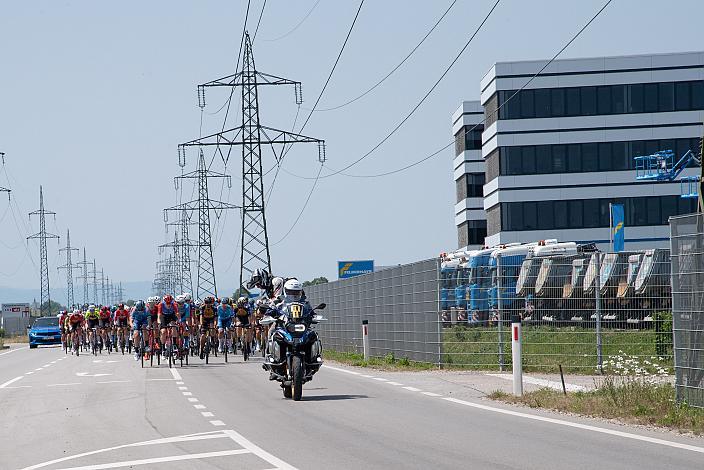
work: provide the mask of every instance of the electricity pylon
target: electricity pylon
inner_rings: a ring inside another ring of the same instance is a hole
[[[59,252],[66,252],[66,264],[62,266],[57,267],[58,270],[65,269],[67,278],[67,307],[72,309],[75,305],[74,298],[73,273],[73,268],[78,266],[74,266],[72,260],[72,251],[80,252],[80,249],[71,247],[70,240],[70,230],[67,228],[67,238],[66,247],[59,249]]]
[[[92,264],[93,269],[90,273],[91,277],[92,277],[93,295],[94,300],[93,301],[94,304],[98,305],[100,300],[98,296],[98,281],[97,276],[98,272],[95,258],[94,257]]]
[[[271,262],[265,210],[265,204],[262,168],[262,145],[271,145],[277,164],[280,164],[285,146],[296,143],[318,143],[318,158],[321,163],[325,163],[325,144],[322,140],[260,125],[259,112],[258,85],[293,85],[296,102],[299,106],[302,102],[301,83],[287,79],[263,73],[256,70],[251,40],[246,32],[242,70],[232,75],[208,82],[198,86],[199,107],[205,107],[205,87],[241,87],[242,97],[242,126],[184,143],[179,146],[179,163],[183,166],[185,162],[185,147],[192,146],[242,146],[242,213],[240,259],[240,285],[243,285],[245,274],[248,278],[256,268],[267,268],[271,273]],[[274,147],[275,143],[282,145],[281,152],[277,155]]]
[[[76,278],[83,280],[83,301],[84,305],[89,303],[89,280],[88,267],[91,263],[87,261],[85,246],[83,249],[83,261],[78,262],[77,265],[82,267],[82,275]]]
[[[107,305],[106,286],[106,278],[104,274],[104,270],[105,269],[101,268],[101,295],[102,303],[103,305]]]
[[[180,279],[183,285],[181,286],[182,292],[186,292],[193,293],[193,283],[191,271],[191,249],[199,245],[190,241],[189,232],[189,226],[198,225],[198,222],[191,222],[191,216],[186,209],[181,211],[181,216],[179,220],[174,222],[167,222],[166,227],[174,226],[178,227],[179,232],[175,232],[173,244],[167,244],[160,247],[161,248],[171,247],[178,251],[178,259],[180,263]]]
[[[123,289],[122,284],[120,281],[117,290],[117,302],[115,303],[120,303],[124,302],[124,293]]]
[[[29,213],[31,219],[31,215],[38,215],[40,229],[37,233],[26,238],[29,239],[38,239],[40,246],[40,275],[41,279],[40,296],[40,310],[43,316],[50,316],[50,290],[49,275],[47,255],[47,247],[46,240],[53,238],[59,239],[58,235],[48,233],[46,230],[45,215],[53,215],[55,219],[56,212],[48,211],[44,209],[43,189],[40,185],[40,208],[36,211]]]
[[[185,211],[198,213],[198,268],[197,287],[194,298],[201,300],[208,296],[217,296],[217,291],[211,237],[210,212],[214,211],[217,217],[224,210],[236,209],[240,207],[227,203],[210,199],[208,191],[208,179],[225,178],[230,188],[231,184],[229,175],[208,170],[202,150],[199,157],[197,170],[183,174],[174,178],[177,187],[180,180],[195,179],[198,191],[198,199],[186,202],[170,208],[164,209],[165,222],[168,222],[168,213],[176,211],[181,214]]]

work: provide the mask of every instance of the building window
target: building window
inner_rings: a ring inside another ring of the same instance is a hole
[[[668,139],[625,142],[627,141],[593,143],[500,147],[500,176],[538,174],[617,171],[631,170],[635,169],[635,156],[651,154],[661,150],[672,150],[679,157],[683,156],[690,148],[695,154],[699,153],[700,142],[698,138],[687,138],[683,139]]]
[[[670,196],[635,197],[631,198],[605,198],[526,202],[500,203],[502,230],[507,231],[597,228],[609,227],[609,204],[616,203],[624,205],[626,227],[662,225],[667,225],[669,217],[694,212],[697,201],[693,199],[686,199],[674,195]]]
[[[466,175],[466,193],[467,197],[483,197],[483,187],[485,183],[485,173],[472,173]]]
[[[490,116],[494,116],[497,103],[499,108],[498,119],[518,119],[572,116],[621,114],[625,113],[662,112],[704,109],[704,81],[674,82],[579,87],[532,89],[500,91],[490,98],[485,109],[488,126]]]
[[[481,150],[482,143],[482,139],[481,135],[485,127],[481,125],[475,125],[463,126],[455,136],[455,148],[456,156],[459,155],[466,150]]]
[[[484,242],[487,235],[487,220],[470,220],[465,222],[464,222],[458,226],[458,246],[461,248],[470,245],[484,245]]]

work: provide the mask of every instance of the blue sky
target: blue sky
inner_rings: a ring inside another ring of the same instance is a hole
[[[38,273],[22,246],[22,238],[38,228],[27,223],[26,213],[37,208],[39,183],[44,185],[47,208],[59,213],[47,228],[64,236],[68,226],[75,246],[83,246],[113,280],[151,281],[157,256],[156,246],[166,240],[161,209],[177,203],[172,178],[179,173],[176,145],[199,136],[200,117],[195,85],[234,72],[246,1],[122,1],[41,1],[5,2],[0,13],[0,151],[6,152],[6,171],[0,171],[0,186],[6,186],[8,172],[20,217],[18,230],[4,198],[0,198],[0,286],[38,287]],[[307,279],[321,275],[334,279],[337,259],[375,259],[379,266],[427,258],[456,246],[451,147],[442,154],[410,170],[385,178],[357,179],[340,175],[320,181],[302,220],[286,240],[272,248],[274,271]],[[463,100],[479,98],[479,81],[495,61],[540,59],[552,56],[602,5],[601,1],[535,1],[503,0],[452,71],[419,110],[394,137],[349,173],[372,174],[395,169],[437,150],[452,140],[450,115]],[[494,2],[459,0],[431,37],[402,68],[374,92],[341,110],[315,113],[303,133],[327,140],[328,166],[338,169],[357,159],[387,134],[427,91],[474,30]],[[258,70],[303,81],[304,100],[298,126],[320,91],[357,8],[357,1],[321,0],[308,19],[283,39],[273,40],[292,30],[316,1],[268,0],[254,47]],[[447,7],[451,1],[367,1],[319,107],[333,107],[359,94],[383,76],[415,45]],[[616,0],[564,54],[564,58],[701,50],[700,24],[704,3],[695,1],[663,2]],[[267,210],[271,241],[276,241],[288,230],[302,206],[312,183],[281,172]],[[229,289],[236,285],[239,216],[235,212],[217,222],[215,261],[219,286]],[[262,124],[290,130],[297,112],[292,89],[270,86],[260,92]],[[302,144],[288,154],[283,168],[298,174],[316,175],[316,148]],[[224,115],[216,112],[228,96],[224,90],[209,90],[203,120],[204,134],[220,129]],[[236,151],[226,170],[233,175],[233,190],[214,188],[214,196],[238,204],[242,166]],[[49,261],[53,285],[65,284],[57,273],[57,242],[49,242]],[[252,0],[249,23],[252,34],[263,0]],[[236,92],[228,127],[237,126],[240,104]],[[35,264],[39,256],[36,243],[29,245]],[[271,167],[270,152],[263,166]]]

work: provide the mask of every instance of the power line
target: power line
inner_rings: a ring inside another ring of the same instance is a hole
[[[315,3],[305,16],[290,30],[286,33],[276,38],[270,39],[263,39],[264,41],[271,42],[277,41],[283,39],[294,32],[303,24],[316,8],[320,2],[320,0],[317,0]]]
[[[283,237],[276,242],[271,245],[275,246],[284,241],[292,231],[299,221],[308,204],[315,189],[319,180],[317,177],[314,181],[310,191],[306,199],[304,204],[294,222]],[[318,175],[319,176],[321,171],[323,167],[322,161],[319,168]]]
[[[264,0],[260,13],[252,40],[255,41],[261,22],[262,18],[266,5],[267,0]]]
[[[497,108],[496,113],[519,93],[529,85],[537,77],[572,44],[591,23],[608,7],[612,0],[608,0],[591,18],[549,61],[522,86],[517,90]],[[403,167],[374,175],[356,175],[339,172],[345,176],[359,178],[373,178],[386,176],[404,171],[420,164],[439,154],[454,144],[454,139],[448,144],[434,152],[419,160]],[[478,123],[464,132],[464,136],[487,122],[487,116]],[[307,179],[313,179],[310,177],[303,177]]]
[[[441,16],[432,27],[406,56],[382,78],[371,87],[359,95],[339,105],[327,108],[318,109],[317,112],[323,112],[337,110],[355,102],[367,95],[383,83],[393,74],[408,60],[433,32],[446,16],[456,3],[458,0],[453,0]]]

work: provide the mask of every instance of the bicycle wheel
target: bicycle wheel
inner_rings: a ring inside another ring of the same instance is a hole
[[[156,351],[155,350],[155,343],[153,333],[153,331],[150,331],[149,336],[149,351],[150,349],[149,355],[150,363],[150,367],[153,367],[154,357]]]
[[[165,351],[167,356],[168,363],[168,367],[172,369],[172,365],[174,365],[173,349],[173,338],[171,334],[171,331],[167,331],[167,339]]]
[[[228,363],[228,348],[229,350],[228,343],[228,334],[226,329],[224,332],[224,362],[227,363]]]
[[[139,352],[141,359],[141,367],[144,368],[144,364],[145,346],[144,337],[142,332],[140,329],[140,331],[139,338],[140,336]]]

